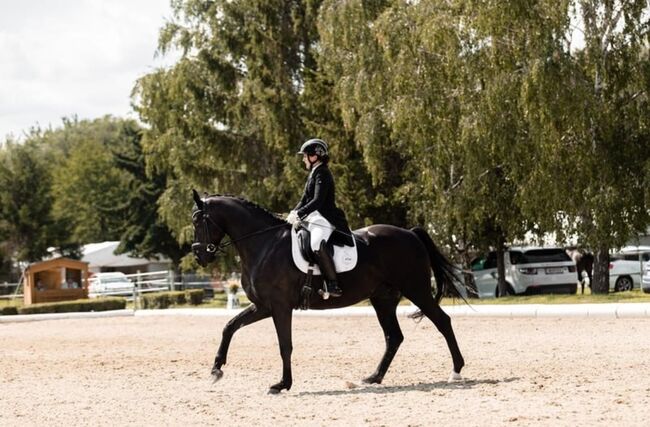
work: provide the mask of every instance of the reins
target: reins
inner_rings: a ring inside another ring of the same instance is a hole
[[[226,248],[236,243],[255,236],[263,234],[276,229],[291,225],[288,223],[285,222],[272,226],[250,233],[238,238],[234,239],[229,236],[229,240],[219,243],[219,245],[209,242],[205,243],[199,242],[192,245],[192,247],[205,246],[205,252],[219,254],[217,253],[225,253]],[[198,209],[193,215],[202,214],[204,221],[205,235],[210,236],[207,221],[210,221],[225,237],[227,234],[209,215]],[[367,243],[352,233],[348,233],[335,229],[333,231],[352,238],[352,239],[367,245]],[[301,220],[301,225],[308,224],[324,227],[324,225],[313,223],[307,221]]]
[[[225,248],[226,248],[236,243],[255,236],[283,227],[290,225],[285,222],[279,224],[262,229],[245,235],[236,239],[229,238],[229,241],[221,242],[218,246],[211,242],[205,243],[196,243],[192,245],[193,247],[196,245],[205,246],[208,253],[225,253]],[[227,234],[209,215],[198,209],[193,215],[201,214],[204,220],[205,236],[210,236],[207,221],[210,221],[225,237]]]

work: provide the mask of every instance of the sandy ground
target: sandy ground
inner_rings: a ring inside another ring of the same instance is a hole
[[[417,324],[407,318],[399,318],[406,338],[382,385],[366,386],[359,380],[373,372],[383,351],[383,338],[375,317],[294,317],[293,390],[275,396],[267,395],[267,387],[281,378],[281,362],[272,320],[245,327],[235,335],[222,381],[212,386],[208,376],[226,318],[179,316],[60,320],[0,325],[0,426],[49,425],[346,425],[400,426],[583,425],[647,426],[650,419],[650,319],[535,319],[455,318],[453,322],[466,362],[464,384],[446,384],[452,361],[443,339],[427,320]]]

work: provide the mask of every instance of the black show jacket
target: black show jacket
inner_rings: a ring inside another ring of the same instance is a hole
[[[299,217],[303,219],[316,210],[331,223],[336,229],[329,240],[334,244],[339,245],[353,245],[348,223],[344,212],[335,205],[335,189],[334,180],[331,172],[326,164],[321,164],[312,170],[307,181],[302,198],[295,208]]]

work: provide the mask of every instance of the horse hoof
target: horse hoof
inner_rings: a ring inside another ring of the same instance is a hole
[[[281,390],[276,388],[271,387],[268,391],[268,394],[274,395],[276,394],[280,394]]]
[[[220,380],[223,376],[223,371],[220,369],[216,369],[215,367],[212,372],[212,382],[213,384]]]
[[[371,376],[362,380],[363,383],[370,384],[381,384],[382,380],[383,379],[375,376]]]
[[[457,373],[454,371],[452,371],[448,379],[448,383],[454,383],[461,382],[463,381],[463,377],[459,374],[461,373]]]

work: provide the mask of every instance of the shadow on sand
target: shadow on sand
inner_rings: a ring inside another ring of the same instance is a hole
[[[328,390],[309,392],[300,392],[296,396],[327,396],[348,395],[372,393],[379,394],[383,394],[415,391],[426,392],[443,389],[471,389],[477,385],[489,384],[493,385],[512,382],[519,380],[521,378],[515,377],[500,379],[464,380],[460,382],[452,383],[441,381],[433,383],[421,383],[409,385],[401,385],[391,386],[362,384],[352,388],[341,390]]]

